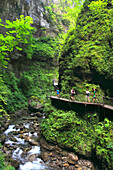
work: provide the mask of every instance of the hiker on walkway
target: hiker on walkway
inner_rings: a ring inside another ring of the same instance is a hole
[[[90,104],[90,98],[89,97],[90,93],[87,87],[86,96],[86,102],[89,102]]]
[[[73,88],[71,90],[71,99],[74,101],[75,100],[74,95],[75,97],[75,92]]]
[[[94,93],[93,98],[93,102],[94,104],[95,100],[98,102],[99,102],[96,96],[97,96],[96,89],[94,87],[93,91]]]
[[[59,97],[60,93],[59,89],[57,89],[57,97]]]

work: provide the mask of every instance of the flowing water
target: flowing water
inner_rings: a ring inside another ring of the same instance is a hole
[[[50,170],[74,170],[78,170],[78,168],[81,168],[81,170],[92,170],[93,165],[90,161],[86,160],[79,159],[76,163],[77,164],[69,164],[66,157],[61,154],[67,153],[68,156],[68,152],[63,150],[56,145],[53,145],[57,148],[54,150],[49,149],[51,150],[50,151],[41,145],[40,146],[41,142],[42,137],[41,137],[39,124],[41,120],[45,117],[39,118],[35,116],[34,117],[30,115],[29,117],[22,117],[18,119],[20,120],[13,120],[12,124],[9,125],[8,129],[4,132],[5,138],[4,147],[4,151],[7,155],[7,157],[13,161],[15,161],[13,165],[13,163],[11,163],[15,168],[17,170],[43,170],[41,169]],[[44,157],[41,157],[41,154],[46,155],[46,159],[44,162]],[[48,148],[52,145],[45,143],[46,147],[49,146]]]
[[[46,169],[50,169],[44,164],[43,160],[42,160],[38,157],[41,152],[40,147],[40,145],[36,143],[36,145],[35,146],[34,142],[32,147],[32,142],[30,142],[30,139],[38,139],[38,135],[37,132],[39,131],[34,131],[34,122],[25,122],[27,123],[22,123],[18,126],[14,125],[15,124],[9,125],[9,126],[7,130],[4,133],[6,136],[5,146],[11,150],[11,153],[12,159],[16,160],[20,164],[18,169],[21,170],[35,170]]]

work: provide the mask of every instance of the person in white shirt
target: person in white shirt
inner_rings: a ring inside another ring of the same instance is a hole
[[[90,96],[89,98],[90,93],[88,89],[87,88],[86,95],[86,102],[89,102],[90,104]]]
[[[74,101],[75,100],[74,95],[75,97],[75,92],[73,88],[71,90],[71,99]]]

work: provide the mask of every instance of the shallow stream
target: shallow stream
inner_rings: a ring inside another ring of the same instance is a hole
[[[36,114],[32,114],[28,117],[22,117],[17,120],[16,119],[10,124],[8,128],[4,133],[5,138],[4,145],[4,152],[6,153],[7,157],[6,162],[11,162],[12,166],[14,166],[16,170],[43,170],[41,169],[50,170],[93,170],[94,168],[93,163],[87,160],[80,159],[80,157],[78,160],[78,156],[74,155],[74,153],[71,153],[62,149],[57,145],[52,145],[48,144],[46,140],[42,138],[39,124],[40,122],[44,117],[44,115],[41,117],[36,116]],[[73,160],[75,161],[73,164]]]
[[[13,160],[16,160],[18,165],[19,162],[19,170],[37,170],[49,168],[44,164],[43,160],[38,157],[41,152],[40,150],[40,146],[37,140],[38,138],[38,132],[39,134],[38,128],[36,129],[34,128],[34,124],[36,127],[36,123],[33,122],[35,121],[28,120],[24,120],[23,123],[21,119],[21,123],[15,121],[15,124],[10,124],[8,128],[4,133],[6,136],[5,144],[6,152],[7,154],[8,150],[7,148],[9,148],[9,152],[8,156],[10,157],[11,156]]]

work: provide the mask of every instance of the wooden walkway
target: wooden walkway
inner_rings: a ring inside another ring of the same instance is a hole
[[[113,106],[107,105],[108,104],[98,103],[92,103],[77,101],[73,101],[68,99],[62,98],[60,98],[56,96],[50,96],[50,99],[62,101],[70,103],[83,104],[83,105],[96,106],[100,106],[106,109],[111,110],[113,111]]]

